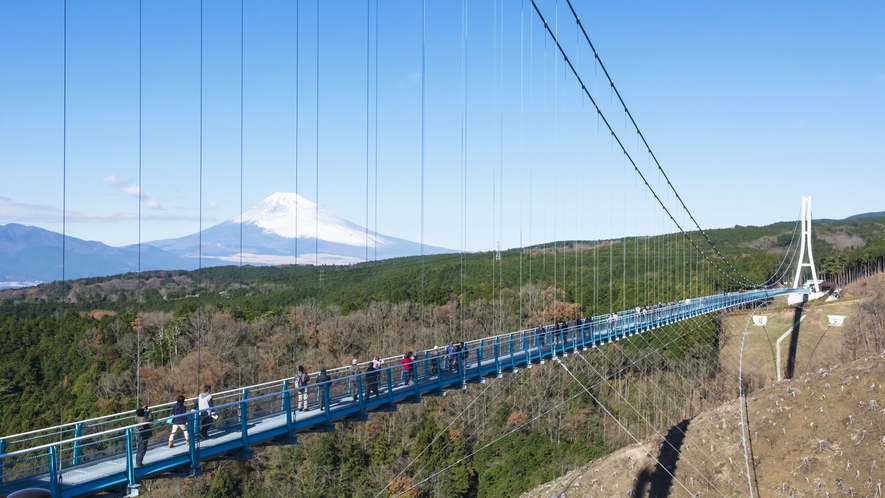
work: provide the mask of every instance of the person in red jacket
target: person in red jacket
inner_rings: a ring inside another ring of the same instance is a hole
[[[413,371],[413,367],[412,352],[407,352],[403,357],[401,364],[402,371],[403,373],[404,385],[409,385],[412,380]]]

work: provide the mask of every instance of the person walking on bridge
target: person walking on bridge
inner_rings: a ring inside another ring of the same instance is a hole
[[[307,386],[309,382],[309,376],[305,371],[303,366],[299,365],[297,368],[298,372],[295,377],[295,382],[298,389],[297,411],[308,411],[308,391]]]
[[[317,387],[317,398],[319,405],[319,410],[325,410],[325,394],[328,388],[326,384],[331,381],[330,375],[329,377],[325,368],[321,368],[318,376],[316,381]]]
[[[349,386],[353,401],[356,401],[358,396],[358,377],[361,373],[361,371],[357,358],[353,358],[351,365],[348,371],[349,375],[352,376],[349,381]]]
[[[211,385],[204,385],[203,391],[194,402],[193,410],[198,410],[199,432],[201,439],[205,440],[209,438],[208,432],[210,428],[217,416],[212,408],[214,407],[214,401],[211,392]]]
[[[135,424],[138,424],[135,429],[136,435],[136,448],[135,467],[141,467],[148,448],[148,444],[152,434],[151,423],[153,419],[148,406],[146,405],[136,410]]]
[[[175,434],[180,430],[183,434],[186,444],[189,444],[188,422],[187,409],[184,403],[186,398],[182,395],[178,395],[176,402],[172,407],[172,431],[169,436],[168,445],[169,448],[173,448]]]
[[[379,383],[380,372],[378,368],[380,366],[380,362],[372,361],[368,365],[365,377],[366,378],[368,391],[365,398],[370,399],[373,392],[376,398],[380,396],[378,387]]]
[[[412,352],[408,351],[403,357],[401,361],[401,366],[403,375],[404,383],[406,386],[410,384],[412,380],[413,372],[413,367]]]

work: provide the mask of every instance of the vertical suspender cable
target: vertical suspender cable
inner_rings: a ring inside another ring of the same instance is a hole
[[[503,153],[503,119],[504,97],[504,16],[505,2],[502,0],[501,5],[501,26],[500,33],[501,37],[500,52],[501,56],[500,73],[501,88],[500,95],[500,106],[499,110],[500,114],[499,171],[499,199],[498,253],[497,263],[499,268],[498,275],[499,281],[498,296],[500,311],[500,333],[505,330],[503,299],[503,254],[502,250],[503,238],[503,208],[504,196]]]
[[[240,153],[239,176],[240,183],[239,196],[239,211],[241,214],[239,228],[239,277],[241,289],[243,285],[243,192],[244,169],[243,167],[244,161],[244,64],[244,1],[241,0],[241,27],[240,74]],[[242,292],[241,294],[241,308],[242,306]]]
[[[533,235],[532,231],[534,214],[533,207],[533,177],[534,161],[530,162],[529,169],[529,238],[528,244],[529,248],[529,282],[532,283],[533,271]],[[529,25],[529,44],[530,48],[529,53],[529,57],[530,61],[529,66],[529,92],[531,100],[530,113],[534,117],[534,95],[533,48],[533,16],[530,16]],[[535,138],[533,131],[535,127],[531,126],[534,120],[529,119],[530,129],[529,137]]]
[[[557,323],[557,288],[558,266],[557,223],[558,196],[555,188],[552,189],[554,222],[553,225],[553,264],[554,269],[553,292],[553,321]],[[553,151],[554,165],[558,166],[558,57],[554,57],[554,88],[553,111],[554,142]],[[558,0],[556,6],[555,28],[558,36]],[[554,173],[552,181],[555,187],[556,172]]]
[[[494,308],[496,294],[495,289],[497,281],[496,276],[498,252],[498,247],[496,243],[496,222],[497,200],[497,172],[492,165],[491,169],[493,176],[492,180],[491,227],[490,231],[492,239],[491,280],[489,302],[491,306],[492,326],[493,331],[497,328],[495,323],[498,318]],[[493,120],[498,107],[498,78],[497,73],[498,69],[497,48],[497,13],[498,11],[497,0],[493,0],[493,54],[493,95],[492,118]]]
[[[139,111],[138,134],[138,250],[137,273],[136,306],[136,408],[140,406],[140,386],[141,348],[142,323],[141,310],[141,288],[142,284],[141,271],[142,229],[142,93],[142,1],[139,0]]]
[[[64,400],[65,384],[64,380],[65,372],[65,347],[66,341],[64,340],[65,330],[66,270],[66,167],[67,124],[66,114],[67,105],[67,0],[65,0],[63,6],[63,148],[62,197],[62,270],[61,281],[59,286],[61,315],[60,320],[60,359],[61,387],[59,393],[59,409],[60,427],[64,423]],[[59,439],[63,440],[63,429],[59,428]]]
[[[374,190],[374,231],[375,235],[374,242],[374,253],[373,260],[377,262],[378,220],[378,77],[379,31],[379,20],[380,14],[379,5],[379,1],[375,0],[375,54],[374,103],[374,116],[375,120],[374,127]]]
[[[319,214],[319,168],[320,148],[319,144],[320,140],[319,126],[320,106],[319,93],[320,95],[320,8],[321,0],[317,0],[316,13],[316,77],[315,102],[316,106],[315,123],[316,156],[315,157],[315,193],[316,197],[315,216],[315,268],[317,276],[316,303],[314,309],[314,330],[318,329],[319,310],[320,302],[320,291],[322,283],[320,267],[318,262],[319,224],[318,218]]]
[[[295,7],[295,105],[295,159],[294,163],[295,171],[295,191],[296,195],[295,212],[295,232],[294,243],[295,265],[296,283],[299,275],[298,266],[299,262],[298,243],[299,234],[298,229],[298,209],[300,202],[298,180],[300,145],[299,139],[300,111],[299,105],[300,101],[299,83],[300,85],[300,2],[296,2]],[[297,342],[297,337],[293,333],[292,359],[293,377],[297,375],[296,364]],[[297,413],[297,409],[293,413]]]
[[[624,224],[624,232],[622,235],[622,289],[622,303],[621,310],[626,310],[627,308],[626,302],[627,292],[627,213],[627,187],[626,164],[626,153],[623,156],[623,200],[624,204],[623,208]]]
[[[421,148],[420,171],[420,192],[421,196],[420,217],[421,257],[421,317],[420,326],[424,327],[425,311],[425,230],[424,224],[425,220],[425,135],[426,109],[426,0],[422,1],[422,60],[421,95]]]
[[[199,237],[198,260],[197,292],[200,294],[202,285],[202,233],[203,185],[202,181],[203,175],[203,1],[200,1],[200,80],[199,133]],[[202,336],[203,332],[201,307],[198,304],[197,313],[198,339],[197,392],[200,393],[201,371],[201,358]]]
[[[524,152],[523,120],[524,88],[524,0],[522,1],[520,12],[520,166],[519,170],[520,184],[520,219],[519,242],[520,251],[519,258],[519,330],[523,330],[523,259],[524,255],[523,242],[523,174]]]
[[[468,77],[467,54],[469,0],[462,0],[461,51],[461,69],[462,111],[462,130],[461,143],[462,151],[461,158],[462,162],[461,175],[461,273],[461,332],[464,332],[466,323],[467,287],[467,199],[468,145],[468,95],[467,91]]]
[[[370,184],[369,177],[370,173],[369,162],[369,149],[370,145],[369,141],[370,127],[369,123],[370,117],[370,0],[366,0],[366,125],[365,148],[366,181],[365,204],[365,245],[365,262],[369,262],[369,194]],[[366,315],[367,320],[369,315]]]

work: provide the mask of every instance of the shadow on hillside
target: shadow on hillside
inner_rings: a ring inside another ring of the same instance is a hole
[[[654,472],[644,469],[637,477],[632,496],[637,498],[650,497],[664,498],[669,496],[672,486],[673,480],[680,454],[680,451],[691,419],[686,419],[669,429],[664,441],[661,446]]]
[[[803,305],[799,304],[794,311],[793,324],[793,328],[791,334],[786,366],[784,372],[784,379],[793,379],[795,372],[796,354],[801,322],[800,321],[803,310]]]

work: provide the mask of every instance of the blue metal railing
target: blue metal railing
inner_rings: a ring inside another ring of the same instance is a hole
[[[291,378],[236,389],[215,394],[217,419],[212,422],[209,440],[199,441],[199,420],[203,414],[195,411],[188,413],[187,445],[168,448],[171,404],[155,407],[148,452],[142,467],[135,467],[133,438],[135,433],[134,412],[126,412],[0,438],[0,495],[30,487],[48,488],[55,496],[80,496],[133,485],[140,479],[171,471],[198,472],[201,461],[233,454],[249,454],[251,447],[260,444],[294,444],[298,432],[328,430],[335,421],[360,419],[372,411],[392,409],[397,403],[419,401],[422,395],[440,393],[449,388],[462,388],[467,384],[577,349],[595,346],[699,315],[746,305],[753,302],[791,293],[808,292],[800,289],[776,289],[724,294],[692,299],[653,308],[632,310],[590,318],[582,321],[523,330],[465,342],[465,349],[455,355],[437,349],[417,351],[412,366],[412,382],[405,386],[399,356],[386,359],[385,367],[370,375],[362,364],[361,373],[352,377],[346,367],[329,370],[330,381],[297,388]],[[296,400],[305,393],[308,399],[308,411],[298,411]]]

